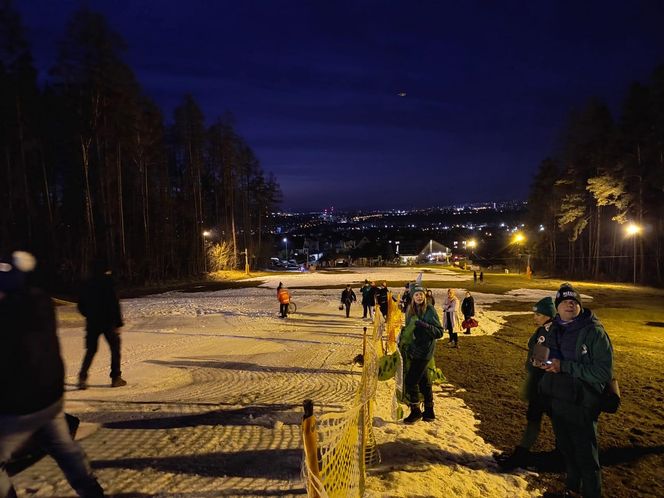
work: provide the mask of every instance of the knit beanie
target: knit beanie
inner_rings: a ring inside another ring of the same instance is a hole
[[[36,265],[36,260],[32,254],[22,251],[15,251],[9,256],[0,255],[0,291],[5,292],[11,292],[16,291],[25,286],[25,274],[33,270]]]
[[[556,294],[555,303],[556,310],[562,301],[571,299],[575,301],[582,307],[581,297],[579,293],[568,283],[563,283],[559,289]]]
[[[556,307],[554,306],[554,302],[552,298],[547,296],[536,303],[533,307],[533,311],[546,316],[553,318],[556,316]]]
[[[423,273],[421,272],[420,272],[417,277],[415,282],[410,284],[410,292],[413,296],[416,292],[420,292],[424,293],[425,289],[422,283],[422,277]]]

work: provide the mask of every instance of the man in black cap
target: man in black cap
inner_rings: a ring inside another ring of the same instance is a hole
[[[590,310],[582,307],[581,296],[569,283],[564,283],[558,291],[555,300],[557,315],[545,336],[544,345],[550,349],[548,365],[543,366],[545,373],[540,382],[540,392],[551,400],[552,422],[558,448],[565,458],[566,472],[566,496],[578,496],[579,491],[586,498],[600,497],[602,493],[601,480],[601,471],[598,454],[597,423],[600,410],[600,397],[606,383],[612,380],[613,351],[610,340],[602,325]]]
[[[35,434],[39,442],[57,462],[72,487],[79,496],[89,498],[103,498],[104,493],[93,474],[86,456],[78,444],[71,437],[63,410],[64,370],[56,328],[55,310],[51,298],[40,290],[26,285],[25,273],[35,267],[34,257],[25,252],[14,252],[10,258],[0,258],[0,357],[0,454],[0,498],[15,498],[16,494],[7,474],[6,465],[9,459]]]

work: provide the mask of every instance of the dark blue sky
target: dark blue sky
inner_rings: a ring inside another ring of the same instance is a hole
[[[254,149],[264,169],[274,173],[283,188],[285,209],[422,207],[474,201],[525,198],[539,162],[554,151],[557,136],[571,109],[582,105],[590,96],[598,96],[617,110],[630,81],[647,81],[655,66],[664,62],[664,2],[660,1],[416,1],[324,1],[108,0],[104,1],[20,0],[14,4],[21,13],[39,68],[45,70],[55,61],[56,45],[72,12],[82,4],[106,15],[109,23],[128,43],[127,59],[147,93],[157,101],[168,120],[186,92],[194,94],[209,121],[228,110],[235,115],[237,129]]]

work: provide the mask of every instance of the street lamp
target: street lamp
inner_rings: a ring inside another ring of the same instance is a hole
[[[520,250],[521,246],[526,240],[526,238],[522,232],[516,232],[513,238],[513,243],[519,247],[519,262],[521,255]],[[528,252],[527,256],[526,275],[530,278],[532,273],[530,267],[530,255]],[[520,272],[520,266],[519,268],[519,274]]]
[[[637,235],[641,233],[642,227],[634,223],[630,223],[625,228],[627,236],[631,236],[633,239],[633,284],[636,285],[636,256],[637,248],[636,243]]]
[[[285,244],[286,256],[286,260],[288,260],[288,239],[285,237],[284,236],[283,241]]]
[[[202,232],[203,240],[203,252],[204,266],[204,270],[207,274],[207,237],[211,235],[211,231],[206,230]]]

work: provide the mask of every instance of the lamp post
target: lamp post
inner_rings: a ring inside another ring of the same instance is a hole
[[[206,230],[202,232],[203,240],[203,249],[204,269],[205,273],[207,273],[207,237],[211,235],[210,231]]]
[[[526,238],[525,237],[522,233],[518,232],[514,235],[513,242],[513,243],[517,245],[519,251],[518,255],[520,260],[521,255],[520,251],[521,247],[521,244],[525,242]],[[526,270],[526,274],[530,277],[530,267],[529,262],[530,258],[530,254],[528,254],[528,258]],[[519,268],[519,274],[520,272],[520,266]]]
[[[636,284],[636,259],[637,248],[636,241],[637,235],[641,232],[642,228],[638,225],[634,223],[631,223],[626,226],[626,230],[627,236],[631,236],[633,239],[633,284]]]
[[[283,241],[285,244],[286,258],[284,259],[288,260],[288,240],[286,236],[285,238],[284,236]]]

